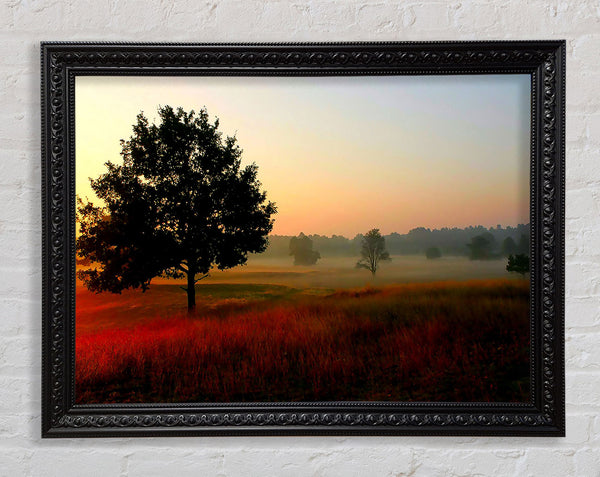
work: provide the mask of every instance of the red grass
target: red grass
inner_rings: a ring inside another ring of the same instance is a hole
[[[182,315],[153,320],[130,329],[114,329],[78,336],[76,345],[76,394],[78,403],[139,402],[191,402],[377,400],[420,401],[524,401],[528,400],[529,347],[527,282],[494,280],[473,282],[406,285],[376,289],[341,291],[327,297],[297,297],[293,300],[261,303],[253,308],[217,310],[192,317]]]

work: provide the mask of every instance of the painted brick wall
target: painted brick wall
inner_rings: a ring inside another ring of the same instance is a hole
[[[539,0],[414,1],[326,0],[301,1],[249,0],[117,1],[0,0],[0,296],[0,476],[148,476],[152,475],[201,476],[481,476],[600,476],[600,160],[600,3],[596,0],[561,1]],[[567,78],[567,437],[563,439],[386,437],[278,438],[204,438],[76,440],[40,441],[40,151],[39,42],[43,40],[200,41],[272,41],[546,39],[568,39]]]

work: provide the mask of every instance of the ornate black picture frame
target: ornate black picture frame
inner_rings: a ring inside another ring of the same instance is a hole
[[[564,349],[565,41],[499,41],[493,42],[320,43],[306,44],[162,44],[46,42],[41,45],[42,191],[43,246],[42,437],[67,437],[235,435],[502,435],[565,436]],[[74,179],[75,155],[75,117],[74,86],[77,75],[289,75],[411,75],[512,74],[517,73],[531,75],[531,162],[530,166],[531,280],[530,297],[531,335],[531,400],[527,403],[378,402],[323,402],[216,404],[125,404],[75,405],[75,202]]]

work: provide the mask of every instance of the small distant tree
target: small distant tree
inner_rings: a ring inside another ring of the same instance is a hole
[[[512,272],[516,272],[524,276],[525,274],[529,272],[529,257],[524,254],[518,254],[514,255],[510,254],[508,258],[508,262],[506,268],[507,271]]]
[[[517,247],[517,253],[527,255],[529,252],[529,238],[528,234],[526,234],[522,233],[519,240],[519,243]]]
[[[290,239],[289,250],[289,255],[294,256],[294,265],[314,265],[321,256],[318,251],[313,250],[313,241],[303,233],[300,233],[298,237],[293,237]]]
[[[492,253],[494,242],[493,236],[489,233],[486,233],[472,237],[471,242],[467,246],[470,251],[470,260],[484,260],[492,258]]]
[[[517,245],[513,238],[511,237],[506,237],[502,243],[502,254],[507,257],[516,253],[517,249]]]
[[[363,268],[368,270],[375,276],[381,261],[390,261],[391,259],[385,245],[385,238],[380,234],[379,229],[372,229],[364,235],[362,239],[360,254],[362,258],[356,263],[356,268]]]
[[[427,248],[425,252],[426,258],[431,259],[436,259],[441,257],[442,256],[441,252],[439,248],[434,246],[435,247],[431,247]]]

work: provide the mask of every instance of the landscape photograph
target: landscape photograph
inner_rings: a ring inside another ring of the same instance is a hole
[[[140,403],[427,402],[528,402],[530,398],[530,75],[265,76],[77,76],[75,82],[75,187],[76,197],[75,398],[77,404]]]

